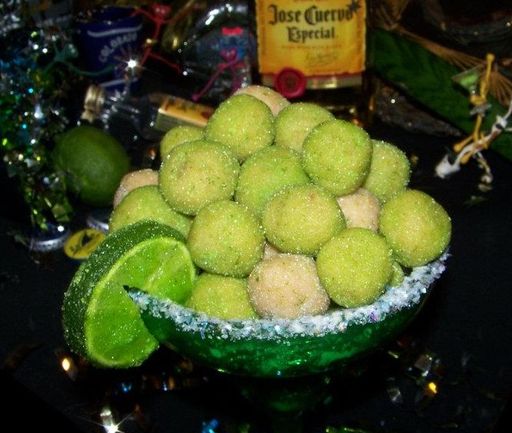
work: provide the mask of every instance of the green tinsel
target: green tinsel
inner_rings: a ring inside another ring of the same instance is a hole
[[[52,225],[68,223],[72,209],[68,200],[64,180],[53,168],[49,155],[49,149],[53,144],[53,137],[67,127],[68,120],[62,105],[66,80],[64,69],[53,67],[58,46],[69,43],[66,36],[61,30],[37,28],[24,24],[0,36],[0,149],[8,176],[17,178],[21,193],[29,209],[32,226],[39,231],[46,232]]]

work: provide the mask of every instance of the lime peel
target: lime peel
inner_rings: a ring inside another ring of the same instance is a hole
[[[183,302],[192,288],[196,274],[188,251],[183,243],[184,239],[178,232],[167,226],[151,221],[141,221],[121,229],[108,236],[88,260],[81,265],[64,296],[63,313],[64,335],[71,349],[98,365],[108,367],[129,367],[141,364],[157,347],[158,343],[144,326],[137,308],[122,287],[137,284],[138,288],[162,299],[170,299],[176,302]]]

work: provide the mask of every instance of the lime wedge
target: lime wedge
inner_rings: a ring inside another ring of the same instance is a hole
[[[81,265],[64,296],[63,313],[64,335],[71,349],[80,354],[99,366],[123,368],[139,365],[157,348],[158,342],[146,328],[140,316],[140,312],[123,288],[133,287],[163,299],[169,299],[178,303],[183,303],[190,293],[196,276],[195,269],[181,235],[170,227],[151,221],[142,221],[123,228],[108,236],[93,253],[88,260]]]

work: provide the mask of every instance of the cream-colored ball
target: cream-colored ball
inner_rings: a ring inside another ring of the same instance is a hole
[[[271,110],[273,115],[276,116],[284,108],[291,104],[288,100],[279,93],[271,88],[263,86],[257,85],[251,85],[246,87],[241,88],[236,91],[235,94],[247,94],[255,97],[266,104]]]
[[[113,201],[113,207],[115,208],[128,193],[132,190],[139,187],[150,185],[158,185],[158,171],[150,169],[140,169],[142,170],[133,171],[127,174],[122,178],[118,187],[115,193]]]
[[[265,243],[264,250],[264,254],[263,259],[267,259],[277,255],[280,254],[280,251],[272,245],[268,243]]]
[[[356,227],[367,228],[377,233],[379,225],[380,203],[377,197],[364,188],[360,188],[355,192],[351,194],[337,198],[337,201],[346,219],[347,227]]]
[[[277,254],[260,262],[251,273],[248,280],[249,298],[254,309],[263,318],[279,318],[292,319],[308,315],[315,315],[322,314],[328,309],[330,302],[328,295],[321,285],[317,273],[314,259],[303,255]]]

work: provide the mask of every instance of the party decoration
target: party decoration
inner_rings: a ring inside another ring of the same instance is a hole
[[[218,419],[214,418],[206,422],[205,420],[202,424],[202,426],[201,433],[216,433],[219,426],[219,422]]]
[[[71,208],[66,195],[66,187],[64,179],[51,168],[48,149],[52,144],[54,136],[66,128],[68,121],[62,102],[66,80],[66,68],[54,68],[57,63],[66,61],[63,56],[56,58],[57,54],[69,43],[66,33],[54,28],[31,28],[25,25],[18,10],[11,14],[11,21],[19,23],[19,27],[3,33],[0,42],[0,126],[1,148],[8,175],[18,179],[23,197],[29,208],[31,223],[34,228],[47,234],[52,226],[58,234],[65,231],[63,225],[70,220]]]
[[[162,48],[177,59],[183,71],[183,75],[193,79],[194,90],[191,96],[194,101],[200,100],[215,105],[228,97],[239,88],[251,83],[251,69],[255,62],[256,54],[256,43],[250,20],[251,15],[246,1],[235,0],[227,3],[218,1],[201,4],[189,0],[185,0],[177,7],[176,20],[168,24],[162,39]]]
[[[457,75],[454,79],[467,89],[470,93],[470,102],[474,108],[470,111],[470,115],[476,115],[473,131],[466,138],[454,144],[453,151],[457,156],[453,162],[450,161],[450,155],[446,155],[436,167],[436,173],[439,177],[444,178],[453,173],[460,170],[462,164],[466,164],[471,158],[475,158],[479,166],[485,171],[481,179],[480,189],[484,190],[490,189],[493,178],[491,169],[481,152],[489,147],[493,141],[503,132],[511,132],[512,128],[507,128],[508,124],[508,119],[512,113],[512,98],[510,101],[508,110],[504,116],[496,116],[496,121],[492,124],[490,132],[486,134],[482,131],[482,123],[490,106],[488,102],[488,94],[490,85],[491,69],[495,60],[494,55],[488,54],[486,60],[486,66],[483,72],[480,72],[475,68]]]
[[[481,66],[482,59],[454,49],[442,45],[408,30],[402,22],[402,16],[411,0],[384,0],[375,6],[375,10],[373,16],[373,23],[376,27],[401,36],[416,43],[445,61],[463,70]],[[494,97],[503,105],[507,105],[509,99],[512,94],[512,81],[502,72],[501,67],[506,66],[508,58],[498,62],[491,72],[489,86],[490,94]],[[433,24],[443,29],[443,31],[449,32],[448,23],[443,22]],[[506,29],[510,29],[512,22],[510,19],[499,24]],[[428,8],[424,8],[425,15],[430,15]],[[506,30],[504,33],[510,33],[510,30]],[[474,33],[472,37],[478,37]],[[438,1],[433,0],[432,4]]]
[[[325,433],[370,433],[368,430],[356,428],[346,427],[348,426],[342,426],[338,428],[330,426],[326,428]]]
[[[387,125],[400,128],[415,133],[427,133],[433,136],[452,136],[456,137],[462,135],[461,131],[442,119],[434,113],[427,112],[406,95],[405,95],[392,85],[381,80],[375,79],[376,89],[373,94],[374,110],[374,114]]]
[[[157,45],[161,35],[162,27],[165,25],[171,25],[185,14],[188,14],[188,8],[183,9],[180,13],[169,19],[172,10],[169,5],[158,3],[150,4],[149,12],[142,8],[135,9],[134,15],[142,15],[148,19],[155,25],[151,37],[146,40],[145,47],[140,62],[141,68],[149,58],[155,59],[179,73],[181,72],[181,68],[176,64],[170,61],[163,56],[153,51],[153,48]]]
[[[480,384],[490,373],[480,365],[472,353],[461,352],[460,363],[447,361],[440,354],[433,352],[415,332],[402,335],[399,340],[389,343],[385,352],[375,354],[370,365],[350,373],[357,375],[369,375],[369,379],[374,381],[376,389],[383,391],[382,405],[388,397],[392,407],[386,411],[385,431],[396,431],[397,424],[392,419],[401,416],[408,417],[419,429],[428,430],[450,431],[456,428],[470,431],[478,425],[480,431],[492,431],[496,418],[507,403],[506,388],[502,394],[490,390]],[[79,393],[93,396],[84,407],[87,416],[96,419],[102,427],[118,425],[119,431],[147,431],[147,425],[138,425],[141,419],[163,422],[168,419],[167,415],[155,414],[149,401],[162,398],[162,394],[175,394],[177,399],[183,389],[190,395],[202,396],[233,391],[232,384],[241,382],[238,376],[231,381],[217,373],[194,364],[172,351],[159,351],[151,362],[138,369],[106,375],[104,371],[92,367],[82,359],[62,349],[56,349],[55,363]],[[382,431],[383,425],[371,408],[363,410],[371,412],[356,412],[356,421],[350,409],[339,406],[332,406],[332,399],[317,419],[315,432],[334,433],[376,433]],[[210,410],[198,424],[197,433],[248,433],[261,431],[261,412],[253,409],[251,416],[217,409]],[[26,345],[9,354],[7,367],[12,370],[18,367],[20,362],[38,346]],[[345,383],[343,378],[333,381],[328,387],[328,395],[336,400],[345,395],[347,388],[339,385]],[[333,411],[337,414],[344,411],[340,422],[333,416]],[[298,398],[295,393],[289,398],[295,402]],[[264,398],[270,398],[269,393],[263,393]]]
[[[20,28],[23,24],[21,16],[20,17],[22,4],[21,0],[4,0],[0,5],[0,37],[3,37],[13,30]]]
[[[142,17],[134,14],[135,9],[128,7],[107,6],[100,8],[90,9],[78,14],[75,20],[76,24],[76,38],[81,60],[90,73],[89,75],[95,77],[95,82],[99,82],[110,93],[122,91],[125,86],[134,83],[140,74],[128,74],[133,68],[128,67],[133,62],[137,63],[143,41],[144,26]]]
[[[452,78],[463,70],[470,69],[483,63],[481,59],[469,55],[443,46],[418,35],[406,29],[401,23],[402,14],[408,4],[408,0],[390,0],[378,4],[375,13],[375,29],[370,35],[370,60],[375,70],[385,79],[399,86],[406,94],[467,133],[473,132],[474,122],[467,108],[467,98],[454,84]],[[512,82],[501,72],[499,67],[493,67],[489,75],[489,86],[487,100],[491,104],[481,125],[486,130],[491,130],[495,119],[507,113],[505,108],[512,97]],[[491,147],[512,160],[512,136],[503,133],[493,141]]]
[[[126,6],[130,7],[137,6],[144,6],[153,2],[150,0],[87,0],[85,1],[78,1],[78,7],[82,6],[88,8],[94,6],[112,6],[112,5],[125,7]]]

